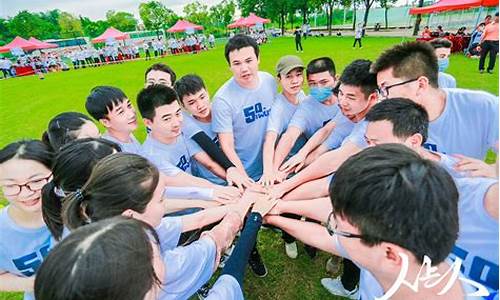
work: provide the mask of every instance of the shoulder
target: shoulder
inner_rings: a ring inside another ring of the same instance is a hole
[[[484,91],[463,89],[457,88],[446,88],[442,90],[444,90],[450,103],[467,106],[471,107],[471,108],[479,106],[479,107],[486,106],[490,107],[493,106],[498,106],[498,98],[490,93]],[[498,108],[495,109],[498,110]]]

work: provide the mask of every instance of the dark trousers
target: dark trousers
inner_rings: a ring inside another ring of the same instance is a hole
[[[482,43],[481,47],[481,51],[479,63],[479,70],[484,70],[484,66],[487,54],[489,53],[489,62],[487,70],[489,71],[493,70],[496,62],[496,56],[498,53],[499,49],[499,45],[498,41],[495,41],[487,40]]]
[[[361,38],[355,38],[354,42],[352,47],[355,47],[357,42],[359,42],[359,47],[362,47]]]
[[[341,281],[343,285],[346,290],[350,291],[354,290],[357,285],[358,285],[360,278],[360,269],[351,261],[347,259],[343,259],[343,272],[341,277]]]
[[[298,50],[303,51],[303,46],[302,48],[301,40],[295,40],[295,42],[296,50],[298,51],[300,51]]]

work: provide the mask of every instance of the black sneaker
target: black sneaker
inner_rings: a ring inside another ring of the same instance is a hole
[[[254,249],[251,254],[249,258],[248,262],[252,270],[257,277],[264,277],[266,276],[268,272],[266,267],[263,262],[260,255],[256,249]]]
[[[308,245],[304,245],[304,249],[310,258],[313,259],[317,256],[317,249]]]

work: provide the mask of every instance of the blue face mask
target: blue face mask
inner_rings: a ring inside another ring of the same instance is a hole
[[[314,99],[319,102],[323,102],[325,101],[332,96],[333,92],[331,87],[314,87],[310,88],[310,96]]]
[[[448,68],[449,64],[449,58],[445,58],[441,59],[438,59],[438,66],[439,72],[443,72]]]

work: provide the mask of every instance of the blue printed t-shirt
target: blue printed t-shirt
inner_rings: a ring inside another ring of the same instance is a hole
[[[498,125],[499,121],[499,106],[498,98],[486,92],[461,89],[443,89],[446,93],[446,102],[444,110],[440,116],[435,120],[429,123],[429,136],[424,146],[428,149],[447,154],[460,154],[479,159],[484,159],[489,148],[496,150],[496,145],[498,141],[499,129]]]
[[[130,135],[130,140],[132,140],[128,143],[122,142],[114,137],[109,135],[106,131],[101,137],[105,139],[113,142],[119,145],[123,153],[129,153],[136,154],[140,155],[141,147],[141,145],[133,135]]]
[[[234,142],[235,150],[239,157],[247,173],[252,179],[257,180],[261,177],[263,168],[262,163],[262,149],[267,126],[267,121],[277,90],[276,82],[270,74],[263,72],[258,72],[259,84],[255,89],[247,89],[242,87],[232,78],[229,80],[219,89],[214,97],[213,107],[212,126],[213,131],[217,133],[232,133],[234,137]]]
[[[292,118],[288,126],[289,127],[294,126],[301,130],[307,139],[311,138],[317,130],[321,128],[338,114],[340,113],[340,109],[339,109],[337,104],[326,105],[315,100],[309,96],[300,104]]]
[[[297,105],[290,103],[287,99],[282,93],[278,94],[272,106],[270,114],[268,119],[267,126],[267,131],[272,131],[278,134],[278,138],[285,132],[288,127],[288,125],[300,104],[306,97],[306,96],[302,90],[297,96],[299,103]],[[293,147],[290,152],[289,156],[293,156],[303,147],[307,140],[303,134],[301,134],[295,143]]]
[[[16,224],[8,214],[9,207],[8,206],[0,210],[0,273],[6,272],[23,277],[31,277],[36,273],[49,251],[55,243],[47,227],[43,226],[39,228],[25,228]],[[33,293],[24,293],[24,299],[34,299]]]
[[[190,139],[188,139],[181,134],[173,144],[166,144],[158,141],[151,136],[148,136],[143,144],[142,150],[142,154],[154,164],[155,164],[158,169],[168,176],[172,176],[177,174],[179,170],[176,171],[171,168],[177,168],[187,173],[192,174],[191,167],[191,158],[198,153],[202,151],[200,147],[195,142]]]

